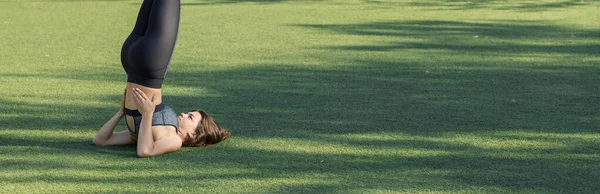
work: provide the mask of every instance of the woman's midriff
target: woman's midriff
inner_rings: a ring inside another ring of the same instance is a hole
[[[152,88],[141,85],[135,83],[127,82],[126,87],[127,90],[126,95],[125,108],[132,110],[137,110],[138,108],[135,103],[132,91],[133,88],[138,88],[142,90],[150,100],[154,95],[154,103],[157,104],[161,104],[162,102],[162,96],[161,89]],[[127,124],[130,129],[134,129],[134,124],[133,117],[129,116],[126,116]]]

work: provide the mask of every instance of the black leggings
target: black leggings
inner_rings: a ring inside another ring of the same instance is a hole
[[[142,4],[133,30],[124,43],[121,52],[121,61],[124,69],[128,76],[127,82],[130,82],[153,88],[161,88],[165,76],[173,53],[178,34],[180,14],[180,0],[144,0]]]

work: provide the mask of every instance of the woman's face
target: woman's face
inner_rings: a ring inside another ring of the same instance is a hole
[[[200,113],[196,111],[192,112],[184,113],[181,113],[178,117],[179,127],[179,131],[187,138],[195,138],[197,134],[196,133],[196,129],[200,120],[202,119]]]

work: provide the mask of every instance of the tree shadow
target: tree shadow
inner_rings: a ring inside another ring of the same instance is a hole
[[[594,76],[595,67],[561,67],[550,73],[536,68],[493,70],[470,70],[446,73],[428,73],[414,64],[371,60],[358,67],[323,70],[270,66],[214,72],[189,72],[171,71],[172,84],[193,88],[207,87],[224,95],[217,97],[200,97],[167,95],[163,98],[179,110],[188,106],[190,101],[197,98],[203,108],[212,112],[220,122],[235,133],[230,143],[207,149],[185,149],[177,153],[155,158],[164,161],[175,161],[179,167],[162,167],[163,172],[177,172],[190,161],[200,161],[202,167],[256,169],[258,173],[158,175],[127,181],[135,183],[155,180],[163,183],[190,182],[185,180],[229,181],[242,179],[263,180],[274,180],[297,176],[331,181],[290,184],[268,187],[271,192],[332,192],[365,190],[410,191],[427,189],[450,192],[457,191],[453,186],[462,185],[470,187],[495,188],[501,191],[585,192],[600,189],[589,181],[598,176],[598,159],[584,157],[571,159],[552,158],[564,154],[592,155],[600,148],[597,141],[555,149],[524,149],[520,150],[484,149],[459,143],[412,139],[403,140],[343,139],[326,136],[334,135],[375,133],[430,137],[441,137],[449,133],[479,133],[520,129],[533,133],[595,133],[598,121],[580,119],[597,115],[595,91],[589,91],[598,80]],[[98,154],[129,158],[135,157],[133,148],[96,148],[88,142],[45,139],[41,141],[2,137],[2,146],[34,146],[43,147],[62,155],[74,157]],[[301,152],[290,150],[270,150],[268,144],[258,148],[235,147],[235,137],[249,139],[278,138],[330,143],[345,147],[370,150],[364,154]],[[60,176],[24,176],[1,181],[11,183],[26,183],[49,179],[66,183],[114,183],[126,180],[123,178]],[[48,168],[90,171],[107,168],[99,165],[84,164],[76,165],[50,161],[34,162],[3,162],[8,169],[37,168],[41,170]],[[71,130],[62,124],[84,127],[98,127],[102,124],[97,117],[86,117],[69,123],[56,119],[39,120],[37,124],[27,124],[26,119],[19,122],[23,129],[36,129],[39,125],[62,130]],[[402,150],[408,149],[446,152],[451,154],[428,156],[379,155],[369,153],[380,149]],[[90,109],[72,106],[54,106],[40,107],[36,105],[38,110],[73,109],[73,115],[86,114]],[[120,167],[132,173],[147,171],[147,167]],[[20,103],[13,111],[29,111]],[[108,108],[102,108],[97,114],[112,114]],[[106,100],[118,101],[118,95],[109,95]],[[520,139],[518,135],[498,139]],[[577,93],[564,93],[562,89],[569,89]],[[562,140],[573,143],[577,139]]]
[[[195,2],[182,2],[181,6],[190,6],[207,5],[226,4],[246,3],[255,3],[264,4],[277,3],[281,3],[291,1],[295,1],[293,0],[207,0],[209,1]],[[312,0],[315,1],[317,0]]]
[[[29,2],[99,2],[104,1],[109,2],[124,1],[126,0],[34,0]]]
[[[562,40],[577,40],[595,38],[599,37],[600,32],[596,30],[575,30],[567,28],[545,25],[540,21],[491,21],[479,23],[443,21],[417,20],[415,21],[380,22],[358,24],[328,25],[297,25],[304,27],[321,29],[343,34],[370,36],[385,36],[403,38],[422,39],[426,41],[391,41],[385,44],[369,45],[335,46],[327,46],[322,49],[370,51],[389,51],[405,49],[415,49],[444,50],[460,53],[465,52],[475,52],[489,54],[501,54],[499,55],[530,53],[536,54],[541,53],[549,54],[553,53],[562,54],[580,54],[593,55],[600,52],[600,43],[587,43],[552,45],[534,44],[523,44],[523,41],[554,40],[558,42]]]
[[[522,1],[516,2],[489,0],[447,0],[425,1],[391,1],[369,0],[363,0],[362,2],[366,5],[395,6],[408,6],[425,7],[444,10],[464,10],[483,9],[506,10],[510,10],[530,12],[547,11],[555,9],[563,9],[582,6],[596,6],[594,2],[578,0],[566,0],[558,2],[528,1]],[[181,4],[185,6],[194,5],[209,5],[226,4],[249,3],[254,3],[265,4],[276,3],[295,2],[298,0],[206,0],[208,1],[194,2],[184,2]],[[327,1],[314,0],[308,0],[314,2],[323,3]],[[336,1],[335,4],[343,4],[342,2]],[[305,0],[301,2],[306,2],[307,0]]]
[[[0,99],[0,108],[1,112],[4,116],[0,118],[0,128],[5,129],[17,128],[20,130],[75,130],[75,131],[94,126],[100,126],[106,121],[98,120],[104,115],[106,116],[114,114],[117,107],[108,107],[100,105],[63,104],[43,103],[25,102],[16,100]],[[111,95],[98,99],[89,99],[92,100],[97,100],[109,102],[120,102],[121,95]],[[77,77],[78,75],[71,75]]]
[[[456,192],[461,190],[458,186],[465,187],[492,188],[497,191],[514,192],[592,192],[600,188],[592,180],[599,175],[597,159],[583,157],[577,158],[554,158],[559,155],[568,154],[568,149],[552,151],[529,149],[525,148],[521,150],[487,149],[462,145],[457,142],[440,143],[435,141],[426,141],[416,144],[409,141],[385,142],[380,145],[407,143],[414,147],[422,143],[432,150],[445,150],[446,146],[460,146],[465,150],[430,156],[411,156],[398,152],[394,154],[375,154],[370,152],[356,153],[324,153],[298,152],[290,150],[271,150],[268,146],[261,149],[245,148],[229,144],[206,149],[199,152],[186,149],[181,152],[153,159],[151,166],[160,166],[150,177],[148,165],[126,164],[122,165],[29,160],[3,161],[4,167],[8,169],[38,170],[51,169],[58,171],[96,171],[100,170],[125,171],[131,174],[142,174],[133,179],[129,177],[98,176],[65,176],[56,174],[13,177],[0,177],[4,183],[27,183],[43,181],[58,182],[65,184],[79,183],[88,184],[110,184],[126,181],[132,184],[160,182],[164,189],[201,189],[210,187],[216,183],[225,183],[242,180],[273,181],[294,178],[307,181],[296,184],[292,183],[266,187],[257,185],[258,190],[265,189],[270,192],[354,192],[362,190],[399,192],[404,191],[429,191]],[[120,191],[144,191],[153,189],[153,184],[146,188],[124,188]],[[329,140],[351,144],[355,141],[333,138]],[[234,169],[253,169],[252,172],[239,172]],[[378,150],[380,146],[369,146],[370,150]],[[126,160],[116,158],[118,164]],[[593,148],[597,150],[600,146],[596,144]],[[202,168],[189,168],[193,166],[202,166]],[[215,173],[213,169],[224,169]],[[188,170],[181,171],[182,166]],[[253,190],[242,190],[249,193]],[[188,161],[196,161],[191,165]],[[167,163],[171,165],[160,165]]]
[[[416,2],[384,2],[371,0],[367,0],[367,2],[388,5],[425,7],[447,10],[463,10],[484,9],[505,10],[509,10],[529,12],[549,11],[556,9],[563,9],[582,6],[595,6],[594,2],[588,2],[580,0],[567,0],[558,2],[528,1],[520,1],[516,2],[508,1],[482,0],[471,0],[467,1],[463,0],[446,0],[438,1]]]
[[[186,109],[190,102],[197,100],[202,108],[208,110],[226,127],[233,131],[234,139],[216,147],[204,149],[187,149],[153,159],[164,162],[174,162],[179,165],[162,167],[163,172],[179,172],[182,165],[197,170],[197,166],[229,169],[254,169],[258,172],[226,174],[161,174],[134,180],[133,183],[152,180],[168,183],[201,181],[268,180],[303,177],[326,181],[271,186],[267,189],[272,192],[331,192],[368,190],[391,191],[421,191],[425,188],[438,191],[457,192],[456,185],[508,191],[568,192],[587,192],[599,189],[591,180],[598,176],[598,159],[592,156],[600,149],[599,140],[581,141],[577,138],[565,138],[494,135],[494,132],[519,130],[529,134],[546,133],[568,134],[597,133],[598,105],[596,67],[558,65],[520,62],[518,67],[507,66],[499,69],[478,69],[479,63],[460,62],[453,65],[466,69],[446,72],[425,67],[409,62],[357,60],[359,65],[326,70],[303,68],[298,65],[271,65],[219,71],[180,71],[174,68],[169,72],[171,80],[165,84],[191,88],[206,88],[218,92],[219,96],[191,96],[166,94],[163,99],[177,110]],[[40,147],[44,150],[25,154],[33,155],[50,152],[67,157],[107,156],[122,161],[136,157],[133,147],[120,147],[98,148],[91,145],[91,137],[87,141],[56,138],[28,139],[4,136],[0,144],[6,150],[9,146]],[[364,149],[363,153],[344,153],[272,149],[269,145],[254,147],[235,146],[236,138],[258,141],[271,138],[321,142],[346,149]],[[572,143],[567,146],[555,148],[483,148],[459,142],[433,140],[430,138],[446,138],[452,134],[472,134],[498,141],[521,140]],[[17,119],[19,129],[38,129],[42,126],[50,129],[67,131],[101,126],[104,121],[95,116],[81,117],[76,120],[52,119],[43,117]],[[119,167],[90,164],[75,164],[56,161],[20,161],[2,161],[8,169],[59,169],[89,171],[108,168],[126,170],[133,173],[148,171],[147,167]],[[70,110],[68,118],[88,114],[92,108],[99,115],[111,115],[113,108],[75,105],[44,105],[4,101],[2,110],[9,112],[50,112],[62,109]],[[48,180],[70,183],[117,183],[126,178],[56,176],[25,176],[18,178],[2,178],[5,183],[25,183]],[[49,76],[76,79],[94,80],[103,77],[66,74]],[[349,139],[338,135],[382,134],[382,139],[365,138]],[[116,94],[104,96],[100,100],[117,102],[120,96]],[[443,154],[426,155],[412,155],[401,150]],[[384,134],[407,138],[386,140]],[[9,118],[2,118],[4,123],[15,123]],[[388,154],[377,154],[386,150],[396,150]],[[187,161],[202,161],[194,165]]]

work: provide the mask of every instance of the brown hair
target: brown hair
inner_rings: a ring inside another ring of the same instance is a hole
[[[227,139],[231,136],[231,133],[227,130],[219,126],[219,125],[209,114],[202,110],[193,110],[196,112],[200,112],[201,118],[195,131],[197,135],[196,138],[188,138],[183,142],[183,146],[190,147],[203,147],[215,144]]]

